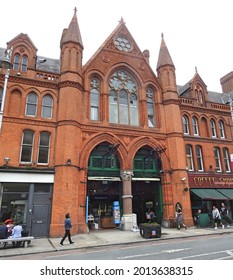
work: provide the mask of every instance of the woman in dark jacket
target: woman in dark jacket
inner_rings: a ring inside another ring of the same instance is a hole
[[[70,244],[71,244],[75,243],[71,240],[70,230],[72,226],[72,224],[70,219],[70,215],[68,212],[65,216],[65,217],[64,223],[65,233],[61,241],[60,242],[60,246],[63,246],[63,243],[66,238],[67,236]]]

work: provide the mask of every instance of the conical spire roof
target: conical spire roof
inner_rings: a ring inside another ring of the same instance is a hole
[[[159,54],[157,66],[157,70],[161,67],[166,65],[170,65],[174,67],[175,68],[174,64],[173,63],[172,59],[170,55],[167,47],[165,42],[163,34],[162,33],[162,37],[161,44]]]
[[[77,14],[77,10],[75,7],[74,12],[74,14],[72,19],[69,25],[68,29],[64,29],[63,32],[62,38],[61,40],[61,44],[68,42],[73,42],[79,44],[83,49],[83,45],[80,31],[79,27],[76,12]]]

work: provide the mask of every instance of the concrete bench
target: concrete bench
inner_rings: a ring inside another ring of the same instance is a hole
[[[12,244],[13,247],[20,246],[22,243],[24,248],[25,248],[32,242],[30,241],[34,239],[34,237],[32,236],[28,236],[26,237],[14,238],[10,237],[6,239],[0,239],[0,248],[3,248],[7,246],[5,245],[12,243]]]

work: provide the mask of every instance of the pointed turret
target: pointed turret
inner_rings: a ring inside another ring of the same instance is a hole
[[[69,25],[68,29],[64,29],[63,32],[61,40],[61,45],[68,42],[72,42],[80,45],[80,46],[83,50],[83,45],[80,31],[77,18],[77,10],[75,7],[74,12],[74,14],[72,19]]]
[[[77,10],[75,7],[74,12],[74,14],[68,28],[63,30],[63,32],[60,43],[61,55],[60,59],[61,63],[61,73],[65,73],[69,71],[74,72],[75,72],[81,76],[82,68],[83,46],[81,35],[79,27],[76,12],[77,14]]]
[[[168,92],[168,91],[172,92],[177,91],[176,81],[175,72],[175,67],[167,47],[164,38],[163,33],[161,43],[158,60],[157,67],[158,78],[159,78],[161,85],[163,89],[163,92]],[[175,96],[171,97],[174,98]]]
[[[169,65],[175,68],[174,64],[171,57],[165,42],[163,33],[162,32],[162,37],[161,44],[160,48],[158,61],[157,66],[157,72],[160,67]]]

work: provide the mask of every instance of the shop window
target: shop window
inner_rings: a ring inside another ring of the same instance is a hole
[[[100,120],[99,119],[99,105],[100,87],[100,83],[98,79],[94,78],[91,81],[90,99],[90,119],[96,121]]]
[[[148,127],[155,127],[155,121],[154,117],[155,119],[154,112],[154,93],[153,89],[149,87],[149,89],[148,87],[146,92],[147,102],[147,107],[148,123]]]
[[[193,159],[192,146],[188,145],[186,145],[186,157],[187,167],[189,171],[193,171],[194,169]]]
[[[216,171],[218,172],[222,172],[221,162],[220,155],[220,149],[216,147],[214,147],[214,155],[216,167]]]
[[[34,141],[34,132],[29,130],[27,130],[23,132],[23,135],[21,149],[21,155],[20,160],[21,162],[30,163],[32,162],[33,143]]]
[[[187,135],[189,134],[189,127],[188,120],[187,116],[183,115],[185,116],[182,116],[182,123],[183,129],[183,133]]]
[[[193,117],[192,119],[192,123],[193,131],[194,136],[199,136],[198,122],[196,118],[197,117]]]
[[[53,102],[53,98],[49,95],[45,95],[43,98],[42,103],[42,118],[47,118],[51,119],[52,117]]]
[[[222,122],[220,119],[219,124],[220,137],[223,139],[225,138],[225,133],[223,120]]]
[[[109,123],[113,123],[139,126],[138,103],[138,95],[136,82],[134,80],[125,70],[119,70],[114,73],[111,77],[109,81]]]
[[[217,137],[216,130],[215,121],[211,119],[210,122],[211,134],[212,138],[216,138]]]
[[[49,155],[50,141],[50,133],[46,132],[41,132],[40,135],[39,147],[38,162],[40,164],[48,164]]]
[[[26,107],[26,115],[29,116],[36,116],[37,108],[38,99],[37,95],[33,92],[31,93],[27,96]]]
[[[197,163],[198,171],[204,171],[203,165],[203,161],[202,150],[200,146],[196,146],[196,155]]]
[[[14,223],[26,224],[27,220],[28,207],[29,189],[29,184],[17,183],[3,183],[2,186],[2,191],[0,186],[0,198],[1,196],[0,205],[0,221],[3,222],[9,218],[13,219]]]
[[[231,172],[230,163],[229,157],[229,153],[227,148],[223,148],[223,155],[225,170],[227,172]]]

